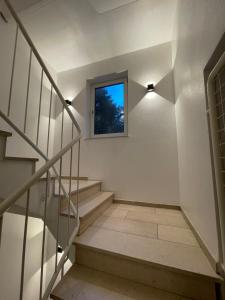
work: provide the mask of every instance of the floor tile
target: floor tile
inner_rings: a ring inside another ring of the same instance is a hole
[[[156,214],[169,215],[176,215],[183,216],[181,211],[179,210],[174,209],[160,208],[156,208]]]
[[[115,206],[121,209],[124,209],[130,211],[137,211],[147,213],[155,213],[156,211],[157,210],[153,207],[149,207],[136,205],[122,204],[113,204],[113,206]]]
[[[135,221],[126,219],[122,220],[120,219],[116,220],[115,218],[111,218],[106,216],[101,216],[103,217],[98,218],[92,226],[96,226],[107,229],[126,233],[131,234],[143,236],[153,238],[157,238],[157,224],[140,222]]]
[[[117,218],[124,219],[126,216],[128,212],[127,210],[118,208],[119,207],[114,207],[114,205],[113,205],[107,209],[103,214],[105,216]]]
[[[188,228],[188,226],[183,217],[184,216],[176,215],[156,214],[138,212],[134,211],[129,211],[127,214],[126,218],[129,219],[138,221],[154,223],[164,225],[168,225],[180,227],[184,228]]]
[[[171,226],[159,225],[158,228],[158,238],[162,240],[169,241],[173,242],[180,243],[192,246],[196,246],[199,247],[199,245],[191,230],[188,229]]]

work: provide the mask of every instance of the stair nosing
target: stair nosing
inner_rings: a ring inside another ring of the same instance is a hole
[[[5,155],[4,160],[8,160],[12,161],[10,160],[14,161],[12,160],[17,161],[27,161],[36,162],[40,160],[37,158],[22,157],[16,157],[6,156]]]
[[[4,136],[8,137],[12,136],[12,133],[10,132],[5,131],[1,130],[0,131],[0,136]]]
[[[94,187],[98,185],[101,185],[102,183],[102,181],[98,181],[94,183],[88,186],[87,186],[80,188],[79,189],[79,193],[89,189],[90,188]],[[65,196],[63,194],[59,195],[58,192],[53,193],[55,194],[55,196],[63,197],[64,198]],[[75,191],[71,191],[71,196],[76,194],[77,192],[77,190],[73,190]],[[62,183],[63,185],[63,182]]]
[[[100,248],[94,246],[86,245],[75,240],[73,244],[78,247],[92,250],[96,252],[109,255],[123,259],[129,260],[138,263],[145,265],[146,265],[159,269],[165,269],[165,270],[189,276],[196,277],[204,278],[207,280],[220,283],[224,281],[222,277],[219,275],[215,273],[218,276],[212,276],[187,270],[186,270],[172,266],[166,265],[161,264],[156,262],[145,260],[131,256],[126,255],[118,252],[112,252],[112,251]]]

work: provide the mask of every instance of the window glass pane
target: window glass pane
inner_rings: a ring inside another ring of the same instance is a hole
[[[124,106],[125,86],[124,82],[119,84],[109,85],[110,86],[100,87],[95,89],[95,105],[94,128],[94,135],[107,134],[120,133],[124,133]]]

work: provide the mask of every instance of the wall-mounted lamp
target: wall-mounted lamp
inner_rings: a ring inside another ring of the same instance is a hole
[[[148,84],[147,86],[147,90],[148,92],[152,92],[156,89],[155,88],[154,84]]]
[[[72,101],[71,101],[67,99],[66,101],[65,99],[66,104],[69,106],[73,105],[72,104]]]

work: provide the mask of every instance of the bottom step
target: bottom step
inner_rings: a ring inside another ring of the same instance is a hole
[[[140,300],[188,300],[188,298],[181,297],[177,295],[162,291],[158,289],[152,288],[142,284],[136,283],[132,281],[124,279],[102,272],[97,271],[89,268],[77,265],[74,265],[66,275],[63,279],[53,291],[51,295],[51,299],[60,300],[129,300],[133,299]]]

